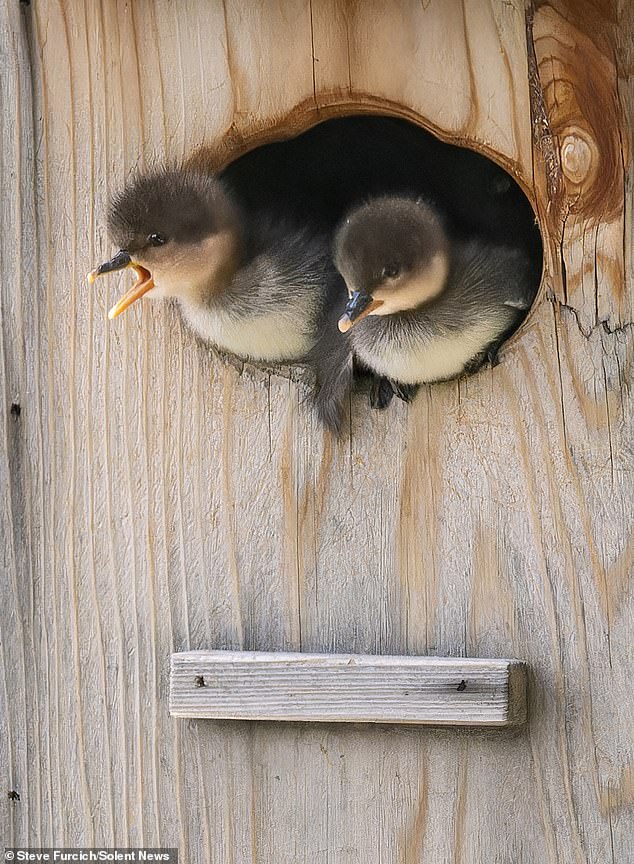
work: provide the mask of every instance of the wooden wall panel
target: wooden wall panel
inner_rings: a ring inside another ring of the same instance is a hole
[[[631,12],[588,2],[574,21],[564,2],[539,4],[533,20],[534,63],[526,51],[523,2],[346,3],[336,0],[271,3],[149,0],[20,4],[10,0],[0,7],[0,120],[3,203],[0,209],[0,533],[0,769],[21,800],[0,803],[0,833],[11,844],[179,845],[186,860],[227,862],[368,861],[455,861],[624,862],[632,858],[634,733],[631,717],[634,525],[632,174],[628,151],[632,117]],[[532,189],[547,235],[544,286],[530,319],[504,351],[501,366],[464,381],[424,388],[414,404],[378,414],[354,397],[350,435],[335,442],[317,428],[305,405],[300,373],[230,364],[199,344],[168,305],[140,304],[112,324],[105,314],[118,288],[111,279],[87,288],[83,274],[109,250],[104,229],[107,198],[133,167],[207,143],[224,154],[252,132],[278,135],[362,102],[414,116],[445,134],[490,148]],[[523,732],[468,733],[439,730],[173,721],[166,712],[170,652],[201,648],[516,656],[531,666],[530,722]],[[601,156],[619,141],[609,189],[574,179],[578,143],[557,163],[570,119]],[[561,99],[576,68],[568,52],[577,26],[609,124],[602,131],[584,104]],[[532,111],[553,126],[536,125],[532,147],[528,81],[534,82]],[[559,198],[544,165],[550,140]]]

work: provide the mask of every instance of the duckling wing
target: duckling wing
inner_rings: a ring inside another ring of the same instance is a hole
[[[324,426],[336,434],[340,432],[354,379],[354,360],[351,342],[347,335],[340,332],[337,323],[345,308],[347,296],[344,281],[334,270],[328,282],[317,326],[317,340],[306,358],[306,363],[315,373],[315,388],[312,394],[312,403],[320,421]]]
[[[536,295],[539,279],[536,266],[521,249],[472,242],[458,247],[449,292],[452,305],[456,304],[475,317],[497,309],[506,308],[510,319],[521,317],[510,310],[527,311]]]
[[[526,310],[530,308],[531,302],[529,297],[520,297],[509,299],[504,301],[504,305],[520,310]]]
[[[343,351],[338,354],[337,361],[333,362],[335,356],[333,352],[327,355],[320,354],[314,349],[314,358],[312,363],[316,376],[316,388],[312,396],[312,402],[320,422],[328,429],[337,435],[341,431],[346,407],[353,384],[353,363],[352,352]]]

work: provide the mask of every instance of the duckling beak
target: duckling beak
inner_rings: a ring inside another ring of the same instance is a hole
[[[124,250],[120,250],[113,258],[97,267],[88,274],[88,280],[91,285],[100,276],[107,273],[122,269],[131,265],[131,258],[128,252]]]
[[[354,291],[349,300],[344,313],[338,321],[338,328],[342,333],[348,331],[353,326],[376,309],[383,305],[384,301],[375,299],[371,296],[362,291]]]
[[[108,312],[108,318],[112,320],[123,312],[131,305],[149,291],[155,287],[152,275],[147,269],[136,263],[131,263],[131,265],[136,272],[138,277],[137,281],[117,302]]]
[[[137,281],[119,300],[110,310],[108,314],[109,319],[114,319],[138,299],[154,287],[153,277],[150,272],[139,264],[132,261],[129,253],[121,249],[113,258],[99,266],[89,273],[88,280],[91,284],[101,275],[128,267],[132,267],[136,272],[138,277]]]

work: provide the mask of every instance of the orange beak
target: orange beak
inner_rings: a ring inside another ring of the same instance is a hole
[[[121,250],[109,261],[94,269],[88,276],[88,280],[91,284],[100,276],[106,273],[130,267],[136,271],[138,278],[134,285],[127,291],[109,311],[108,317],[112,320],[124,311],[133,303],[154,287],[153,277],[147,269],[132,261],[128,253]]]
[[[361,291],[355,291],[351,296],[344,313],[338,321],[338,328],[342,333],[346,332],[361,320],[383,304],[384,300],[378,300]]]
[[[154,282],[150,271],[138,264],[130,264],[137,273],[138,279],[134,284],[117,302],[108,312],[108,318],[112,320],[123,312],[131,305],[154,287]]]

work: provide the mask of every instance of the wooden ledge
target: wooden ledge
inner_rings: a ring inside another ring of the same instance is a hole
[[[459,658],[218,651],[193,651],[172,654],[169,704],[171,716],[193,718],[325,722],[357,722],[470,726],[505,726],[523,723],[526,718],[526,677],[524,665],[516,660]]]

